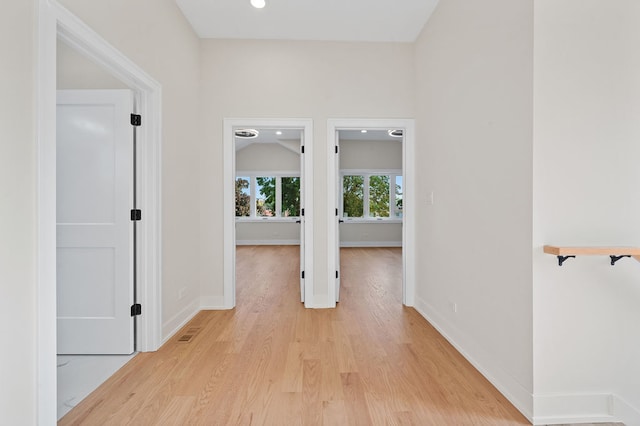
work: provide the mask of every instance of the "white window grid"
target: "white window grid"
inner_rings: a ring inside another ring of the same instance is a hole
[[[397,178],[403,176],[402,170],[394,169],[340,169],[340,185],[339,189],[340,199],[339,215],[342,219],[350,221],[401,221],[403,216],[397,217],[396,215],[399,210],[396,205],[397,201],[395,190]],[[363,186],[363,217],[344,217],[344,176],[362,176],[364,181]],[[389,217],[377,217],[371,216],[370,209],[370,176],[389,176]]]
[[[300,171],[281,171],[277,172],[269,171],[254,171],[250,172],[238,172],[236,175],[236,180],[239,178],[249,178],[250,216],[236,216],[236,220],[243,220],[247,221],[254,220],[281,220],[298,219],[300,216],[282,216],[282,178],[288,178],[295,177],[300,178]],[[275,178],[276,202],[274,216],[257,216],[257,178],[263,178]],[[302,187],[300,197],[302,200]]]

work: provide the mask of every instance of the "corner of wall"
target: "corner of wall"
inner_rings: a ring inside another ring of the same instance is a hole
[[[162,344],[166,343],[170,338],[174,335],[185,325],[201,310],[200,307],[199,300],[196,298],[182,310],[162,324]]]
[[[622,422],[626,425],[640,425],[640,411],[615,394],[608,393],[592,394],[579,394],[562,394],[534,395],[534,409],[535,415],[533,419],[533,425],[614,422]]]
[[[454,325],[423,299],[417,296],[416,300],[415,309],[462,355],[501,393],[530,421],[533,421],[533,395],[511,376],[496,362],[495,357],[488,353],[480,346],[476,344],[472,338]]]

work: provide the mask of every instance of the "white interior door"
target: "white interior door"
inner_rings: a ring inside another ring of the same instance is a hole
[[[335,240],[337,246],[335,251],[336,255],[336,275],[335,290],[336,302],[339,302],[340,298],[340,282],[341,278],[340,263],[340,225],[343,221],[342,216],[342,197],[343,191],[342,184],[343,186],[342,180],[340,177],[340,146],[339,131],[336,130],[335,140],[336,140],[335,170],[336,176],[336,186],[337,184],[336,193],[336,215],[335,219],[337,222],[335,228],[336,231]]]
[[[133,97],[129,90],[58,91],[57,118],[57,181],[56,185],[57,209],[57,346],[59,354],[131,354],[134,350],[134,319],[131,315],[133,300],[133,226],[131,220],[133,181],[133,149],[130,116],[133,110]]]
[[[301,302],[305,303],[305,280],[304,276],[305,266],[305,218],[302,213],[304,208],[305,175],[304,170],[305,170],[304,163],[304,153],[303,151],[305,143],[303,129],[300,132],[301,143],[300,168],[300,210],[299,214],[300,232],[300,286]]]

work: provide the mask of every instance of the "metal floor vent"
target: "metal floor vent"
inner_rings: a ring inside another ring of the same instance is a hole
[[[178,342],[182,342],[187,343],[189,342],[199,333],[200,329],[199,327],[195,328],[190,328],[182,335],[178,338]]]

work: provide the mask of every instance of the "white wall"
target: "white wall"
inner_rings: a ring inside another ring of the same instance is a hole
[[[295,223],[295,220],[291,219],[285,222],[277,222],[265,220],[265,222],[244,222],[240,221],[236,222],[236,245],[295,245],[300,243],[300,224]]]
[[[270,144],[252,144],[236,152],[236,175],[240,176],[244,172],[267,171],[295,171],[300,172],[300,154],[295,153],[281,145],[268,143]]]
[[[35,191],[35,105],[34,101],[35,77],[35,1],[20,1],[4,3],[0,19],[0,50],[2,57],[0,76],[0,174],[0,334],[4,339],[0,353],[0,424],[15,425],[36,425],[36,343],[35,339],[36,317],[36,278],[35,273],[36,257],[35,232],[36,228]]]
[[[526,416],[532,416],[533,373],[532,368],[532,289],[531,251],[532,205],[533,0],[489,0],[478,2],[463,0],[442,0],[416,43],[417,107],[417,141],[416,146],[418,194],[416,245],[417,306]],[[434,194],[434,204],[429,203],[431,190]]]
[[[162,299],[163,336],[167,336],[199,306],[199,221],[197,209],[200,188],[199,184],[198,163],[201,130],[199,110],[200,53],[198,39],[173,0],[143,0],[139,1],[115,0],[107,2],[89,2],[82,0],[61,0],[62,4],[104,38],[159,82],[162,86],[163,121],[162,126],[162,246],[163,276]],[[186,289],[183,300],[178,300],[178,294],[182,288]]]
[[[58,89],[125,89],[128,87],[94,63],[58,39],[57,46],[57,72],[56,76]]]
[[[403,166],[402,161],[402,142],[398,141],[353,140],[340,140],[340,169],[393,169],[402,170]]]
[[[315,211],[314,234],[319,237],[314,239],[315,247],[314,279],[316,299],[321,305],[323,296],[326,300],[329,278],[327,274],[326,241],[320,236],[327,235],[326,169],[326,122],[328,118],[363,117],[404,118],[413,116],[413,50],[411,44],[303,42],[202,40],[202,117],[206,125],[205,134],[201,147],[201,242],[202,246],[201,275],[203,300],[222,300],[222,261],[223,257],[222,230],[222,188],[219,184],[222,180],[222,118],[254,117],[267,118],[312,118],[314,122],[314,203]],[[260,63],[260,72],[255,72],[254,63]]]
[[[534,220],[534,377],[536,400],[536,416],[541,421],[566,417],[581,420],[589,417],[610,420],[611,413],[627,425],[640,425],[640,264],[626,258],[611,268],[608,257],[581,257],[569,260],[560,269],[554,257],[542,254],[543,244],[570,245],[640,245],[640,54],[640,3],[634,0],[535,0],[535,61]],[[608,406],[612,393],[614,405]]]

